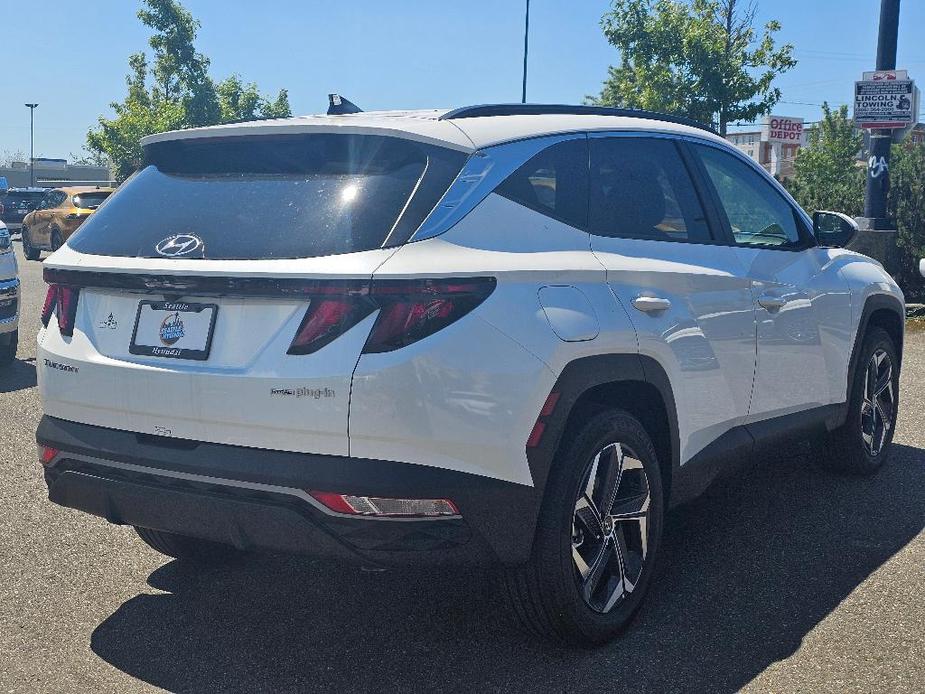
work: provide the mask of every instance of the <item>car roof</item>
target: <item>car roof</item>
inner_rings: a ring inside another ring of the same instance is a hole
[[[8,193],[44,193],[49,189],[38,187],[14,187],[8,189]]]
[[[68,195],[75,195],[80,193],[93,192],[107,192],[112,193],[115,189],[110,187],[94,186],[61,186],[54,189],[65,193]]]
[[[226,137],[307,133],[329,133],[389,135],[470,152],[511,141],[542,136],[581,132],[626,131],[642,131],[691,135],[724,143],[723,139],[701,125],[675,117],[641,111],[613,110],[599,108],[550,106],[543,112],[543,105],[531,105],[521,109],[506,105],[494,105],[448,109],[393,111],[372,111],[338,115],[315,115],[229,124],[173,131],[148,136],[142,139],[142,146],[164,141]]]

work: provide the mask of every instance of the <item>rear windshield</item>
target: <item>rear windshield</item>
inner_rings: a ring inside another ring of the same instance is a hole
[[[75,207],[83,209],[94,209],[100,205],[111,193],[108,191],[102,191],[100,192],[89,192],[77,194],[73,198],[73,203]]]
[[[19,208],[35,209],[40,202],[44,195],[44,191],[28,192],[16,192],[10,191],[6,197],[0,198],[0,202],[7,206]]]
[[[321,134],[314,135],[237,137],[219,140],[173,141],[149,145],[145,152],[147,165],[122,186],[67,242],[79,252],[126,257],[158,257],[169,253],[175,257],[221,259],[262,259],[312,257],[367,250],[405,242],[439,200],[463,165],[466,155],[452,150],[392,137],[361,135]],[[177,245],[163,240],[183,235],[184,253],[176,253]],[[192,235],[200,242],[187,243]]]

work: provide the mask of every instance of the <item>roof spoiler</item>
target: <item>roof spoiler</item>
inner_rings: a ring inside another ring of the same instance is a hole
[[[696,128],[717,134],[712,126],[681,115],[662,113],[648,110],[588,105],[546,104],[487,104],[462,107],[447,112],[441,115],[438,120],[451,120],[486,116],[563,114],[580,115],[604,115],[639,118],[664,121]]]
[[[339,115],[359,113],[363,110],[347,99],[335,93],[328,94],[329,100],[329,106],[327,110],[327,115]]]

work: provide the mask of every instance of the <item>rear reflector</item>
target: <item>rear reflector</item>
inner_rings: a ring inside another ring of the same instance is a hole
[[[540,413],[539,417],[548,417],[553,413],[560,396],[560,392],[553,391],[548,396]]]
[[[373,497],[315,491],[309,491],[310,495],[332,511],[350,515],[384,517],[434,517],[459,515],[459,511],[450,499],[414,499]]]
[[[543,421],[537,421],[534,426],[527,440],[526,445],[529,448],[534,448],[538,446],[542,438],[546,426]]]
[[[552,391],[548,396],[540,412],[526,443],[526,448],[534,448],[540,445],[546,428],[546,418],[553,414],[560,397],[560,393],[556,391]]]
[[[58,454],[59,450],[54,448],[42,445],[38,445],[38,451],[39,459],[42,465],[46,466],[49,465]]]

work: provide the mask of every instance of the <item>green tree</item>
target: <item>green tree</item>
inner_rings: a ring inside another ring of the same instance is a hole
[[[154,56],[151,64],[143,51],[129,57],[130,72],[126,78],[127,93],[123,101],[111,103],[114,118],[100,117],[97,126],[88,132],[87,149],[112,161],[113,176],[122,181],[141,166],[143,159],[140,139],[147,135],[167,130],[208,125],[231,121],[291,115],[286,89],[281,91],[273,102],[260,95],[256,84],[244,84],[236,74],[216,84],[209,74],[210,60],[195,49],[196,34],[200,24],[177,0],[143,0],[137,17],[154,32],[148,42]]]
[[[863,137],[854,127],[848,116],[848,107],[844,105],[834,112],[826,102],[822,105],[823,119],[809,132],[807,145],[799,149],[794,165],[794,177],[785,182],[791,193],[803,208],[811,212],[817,210],[832,210],[851,215],[860,215],[863,210],[865,172],[863,167],[858,166],[858,158],[863,146]]]
[[[898,231],[898,243],[900,254],[900,267],[898,281],[908,295],[922,298],[925,294],[925,283],[918,269],[919,260],[925,257],[925,143],[906,142],[892,147],[890,169],[889,213],[896,220]]]
[[[271,101],[261,96],[255,83],[244,84],[238,75],[232,75],[216,85],[216,90],[219,102],[222,122],[244,121],[257,119],[287,117],[291,114],[287,90],[281,90],[275,100]]]
[[[684,115],[706,123],[718,123],[720,132],[725,135],[728,123],[751,120],[770,112],[782,94],[773,84],[774,78],[795,66],[792,45],[777,46],[774,36],[780,29],[779,21],[768,21],[759,38],[755,28],[755,5],[735,0],[614,0],[611,9],[600,21],[607,40],[620,51],[620,65],[610,67],[600,95],[587,99],[595,104],[654,110]]]

